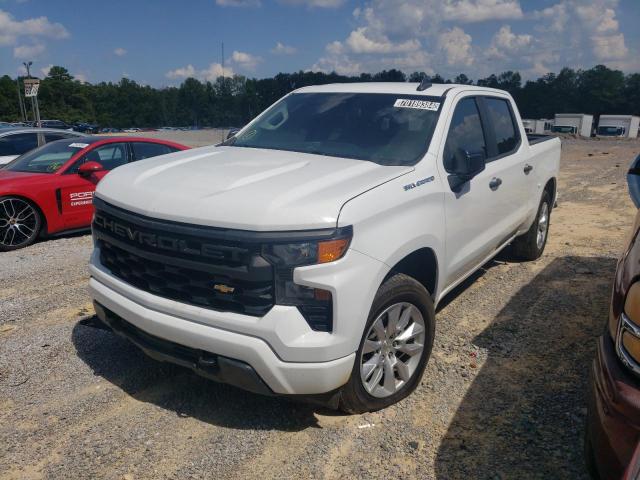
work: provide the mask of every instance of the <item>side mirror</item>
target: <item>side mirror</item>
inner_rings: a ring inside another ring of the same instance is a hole
[[[629,170],[627,174],[627,180],[629,191],[630,196],[635,206],[640,209],[640,154],[632,163]]]
[[[82,164],[78,169],[78,174],[84,177],[88,177],[97,172],[104,171],[105,169],[102,164],[94,161],[90,161]]]
[[[469,152],[459,148],[454,157],[454,166],[448,178],[450,186],[453,191],[457,191],[462,185],[470,180],[480,173],[485,169],[485,165],[486,157],[485,153],[481,151],[477,152]]]
[[[226,138],[227,140],[235,136],[241,129],[237,128],[233,128],[229,130],[229,131]]]

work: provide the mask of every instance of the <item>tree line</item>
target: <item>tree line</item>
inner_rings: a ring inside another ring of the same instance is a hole
[[[178,87],[155,88],[124,78],[117,82],[84,83],[77,80],[63,67],[53,66],[41,83],[38,97],[42,119],[59,119],[69,123],[82,122],[95,123],[104,127],[210,126],[215,127],[241,126],[288,92],[304,86],[339,82],[420,81],[425,78],[434,83],[452,83],[473,84],[507,90],[513,95],[524,118],[553,118],[554,113],[625,114],[640,115],[640,73],[625,75],[622,71],[609,69],[602,64],[587,70],[562,69],[559,73],[549,73],[535,80],[523,81],[519,72],[509,71],[474,80],[462,74],[450,80],[436,74],[430,77],[423,72],[415,72],[408,75],[398,70],[392,69],[373,74],[364,73],[357,76],[346,76],[335,73],[310,72],[280,73],[271,78],[255,79],[236,75],[229,78],[218,77],[214,82],[188,78]],[[18,84],[21,88],[22,77],[16,79],[5,75],[0,78],[0,121],[19,121]],[[25,105],[30,113],[28,100]]]

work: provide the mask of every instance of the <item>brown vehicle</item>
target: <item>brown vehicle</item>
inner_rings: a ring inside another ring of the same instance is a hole
[[[607,330],[598,340],[597,353],[592,370],[592,387],[589,402],[585,447],[587,465],[593,477],[605,479],[620,479],[627,472],[625,478],[636,478],[632,472],[637,472],[638,453],[634,455],[640,438],[640,234],[640,213],[639,209],[629,244],[618,263],[613,290]],[[633,163],[627,177],[630,194],[636,206],[640,208],[640,155]]]

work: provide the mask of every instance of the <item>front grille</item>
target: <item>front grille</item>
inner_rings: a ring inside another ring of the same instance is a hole
[[[263,316],[274,306],[273,268],[260,254],[260,245],[228,240],[229,231],[165,222],[133,214],[100,202],[96,207],[96,218],[93,224],[93,230],[100,253],[100,263],[116,277],[137,288],[161,297],[219,311],[226,311],[255,316]]]

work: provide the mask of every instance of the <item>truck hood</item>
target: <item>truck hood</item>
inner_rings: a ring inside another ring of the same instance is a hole
[[[293,152],[236,147],[205,147],[153,158],[123,166],[108,174],[99,184],[96,195],[110,204],[151,217],[194,224],[259,231],[294,230],[335,227],[341,207],[351,198],[390,180],[412,171],[414,167],[394,166],[381,166],[372,162]]]

